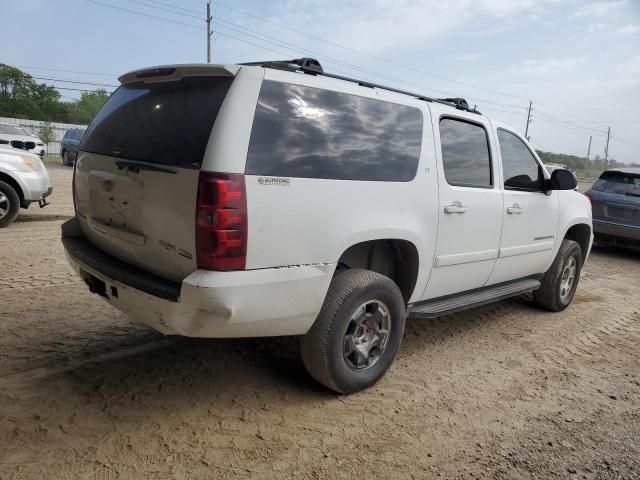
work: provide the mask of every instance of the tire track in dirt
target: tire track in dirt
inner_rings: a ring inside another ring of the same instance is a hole
[[[78,284],[83,283],[79,276],[74,272],[71,271],[67,272],[53,272],[45,274],[37,274],[4,278],[0,278],[0,293],[18,292],[23,290],[47,288],[55,287],[65,285]]]

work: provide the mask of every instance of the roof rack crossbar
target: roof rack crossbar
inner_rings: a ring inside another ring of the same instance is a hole
[[[349,77],[325,72],[320,63],[317,59],[306,57],[289,60],[265,61],[242,63],[241,65],[253,66],[292,71],[300,71],[307,74],[316,75],[321,75],[327,77],[359,84],[365,87],[381,89],[413,97],[424,101],[442,104],[473,113],[481,114],[476,107],[470,108],[468,102],[463,98],[445,98],[439,99],[412,92]]]

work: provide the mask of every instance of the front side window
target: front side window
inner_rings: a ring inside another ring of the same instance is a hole
[[[415,178],[420,154],[423,122],[422,112],[416,108],[334,91],[270,81],[263,81],[254,119],[246,165],[246,174],[292,177],[346,180],[407,182]]]
[[[541,168],[531,152],[521,139],[506,130],[498,129],[498,139],[501,153],[504,177],[504,187],[508,189],[531,191],[542,191],[542,179]]]

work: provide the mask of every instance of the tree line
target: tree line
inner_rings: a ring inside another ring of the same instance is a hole
[[[0,63],[0,116],[53,122],[79,124],[88,124],[110,94],[104,88],[93,91],[82,92],[80,99],[72,101],[63,101],[59,92],[55,87],[36,82],[31,75],[15,67]]]
[[[541,160],[546,164],[558,164],[563,165],[567,168],[574,171],[595,170],[603,171],[608,168],[614,168],[630,165],[619,162],[614,159],[609,159],[606,161],[598,155],[595,156],[593,160],[588,158],[558,153],[548,152],[537,150],[536,151]],[[632,166],[640,166],[634,163]]]

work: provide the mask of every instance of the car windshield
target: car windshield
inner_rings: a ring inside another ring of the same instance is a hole
[[[640,196],[640,175],[636,175],[620,172],[604,172],[592,187],[596,191],[626,195],[636,196]]]
[[[0,134],[17,135],[29,135],[26,131],[21,128],[17,126],[4,124],[0,124]]]

